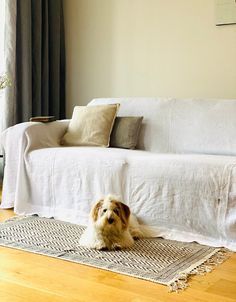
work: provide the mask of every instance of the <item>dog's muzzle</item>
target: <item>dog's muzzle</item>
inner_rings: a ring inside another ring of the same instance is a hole
[[[108,218],[108,223],[111,224],[115,221],[114,220],[113,218]]]

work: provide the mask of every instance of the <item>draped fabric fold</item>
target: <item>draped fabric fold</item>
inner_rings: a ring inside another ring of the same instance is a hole
[[[6,90],[6,95],[2,111],[2,123],[1,130],[20,122],[28,121],[30,117],[40,115],[55,115],[57,119],[65,118],[65,53],[64,30],[64,24],[62,0],[6,0],[6,27],[5,42],[6,70],[10,75],[12,82],[12,86]]]

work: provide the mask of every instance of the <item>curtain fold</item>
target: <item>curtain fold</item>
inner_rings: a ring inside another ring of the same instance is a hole
[[[4,111],[5,119],[5,128],[20,122],[28,121],[30,117],[42,115],[55,115],[57,119],[65,118],[65,52],[64,29],[64,24],[62,0],[7,0],[7,11],[8,19],[6,25],[7,30],[6,39],[11,41],[11,45],[6,43],[6,57],[8,61],[7,70],[11,77],[13,85],[8,89],[5,103],[6,107]]]
[[[57,119],[65,118],[65,55],[64,26],[62,0],[17,0],[17,29],[16,52],[16,61],[17,87],[16,91],[17,103],[17,122],[26,121],[32,116],[43,115],[55,115]]]
[[[11,87],[6,88],[4,91],[4,97],[2,101],[1,116],[1,126],[0,133],[5,129],[10,126],[14,125],[16,122],[16,74],[15,70],[16,64],[16,25],[17,5],[16,0],[6,0],[5,7],[5,35],[4,52],[6,72],[7,72],[11,80]]]

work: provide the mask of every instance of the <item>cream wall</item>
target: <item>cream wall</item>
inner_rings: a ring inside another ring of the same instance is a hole
[[[64,0],[67,62],[67,115],[70,116],[74,105],[80,104],[87,104],[93,97],[146,96],[202,97],[225,98],[236,98],[236,25],[216,27],[214,17],[214,0]]]

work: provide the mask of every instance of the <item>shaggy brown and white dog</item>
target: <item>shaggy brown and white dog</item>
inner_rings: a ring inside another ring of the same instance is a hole
[[[93,207],[90,213],[90,219],[89,224],[87,228],[82,235],[79,242],[82,246],[96,249],[101,250],[106,249],[111,250],[125,248],[132,246],[134,243],[134,239],[137,239],[143,237],[142,231],[141,231],[137,220],[135,216],[130,213],[129,207],[120,201],[115,197],[111,195],[107,195],[104,199],[98,201]]]

